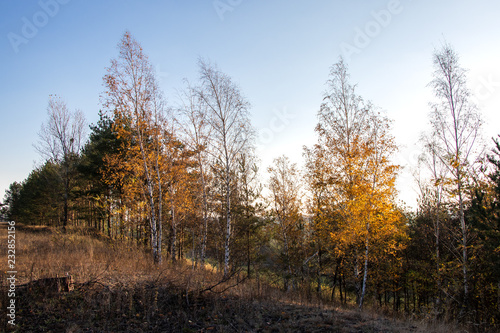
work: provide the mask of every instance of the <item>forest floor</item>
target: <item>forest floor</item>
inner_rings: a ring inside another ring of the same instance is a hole
[[[153,265],[149,255],[131,243],[113,242],[96,233],[74,230],[63,233],[53,228],[16,226],[16,289],[14,297],[8,296],[7,239],[6,225],[2,225],[0,232],[1,277],[0,314],[0,330],[23,332],[452,332],[460,331],[448,324],[388,317],[369,309],[362,311],[352,308],[340,307],[308,295],[296,293],[286,293],[257,279],[241,281],[237,276],[220,284],[221,278],[218,273],[209,269],[195,269],[187,263]],[[42,287],[31,282],[44,278],[64,277],[68,273],[74,277],[74,290],[68,291],[50,290],[50,286]],[[6,309],[11,299],[15,299],[15,327],[9,324]]]

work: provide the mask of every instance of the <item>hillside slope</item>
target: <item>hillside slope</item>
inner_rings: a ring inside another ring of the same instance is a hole
[[[149,256],[134,245],[110,241],[99,235],[91,235],[74,230],[64,234],[50,228],[16,226],[16,260],[18,275],[16,294],[16,330],[20,332],[433,332],[447,332],[450,328],[443,325],[431,327],[423,324],[386,318],[373,312],[363,312],[335,307],[298,294],[282,292],[257,280],[238,281],[237,275],[227,282],[218,284],[221,278],[217,273],[207,269],[194,269],[188,264],[164,264],[159,267],[151,265]],[[32,282],[43,278],[62,277],[70,273],[75,279],[74,289],[68,292],[48,289]],[[1,308],[5,310],[8,301],[4,275],[2,281]],[[13,330],[6,322],[6,315],[1,315],[1,330]],[[1,244],[6,244],[6,230],[2,227]],[[7,271],[5,259],[2,263],[2,274]],[[6,246],[2,246],[1,255],[6,258]]]

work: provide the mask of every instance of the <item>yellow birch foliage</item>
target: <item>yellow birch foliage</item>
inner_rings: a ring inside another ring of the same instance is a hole
[[[306,149],[308,182],[313,191],[317,206],[315,214],[319,219],[318,228],[326,230],[332,244],[335,256],[340,257],[354,254],[357,262],[364,261],[363,291],[366,285],[368,267],[375,267],[375,253],[381,259],[380,255],[391,255],[401,249],[405,235],[404,223],[401,215],[395,207],[394,202],[396,195],[395,182],[399,167],[391,163],[391,158],[397,149],[393,137],[390,132],[390,123],[389,119],[374,111],[374,107],[355,94],[355,86],[350,84],[346,66],[342,60],[332,67],[324,101],[318,114],[319,122],[316,129],[319,136],[318,144],[311,149]]]

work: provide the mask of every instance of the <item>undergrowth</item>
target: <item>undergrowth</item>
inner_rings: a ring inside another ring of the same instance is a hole
[[[83,229],[70,229],[63,233],[56,228],[18,226],[16,233],[16,258],[18,286],[43,278],[60,277],[71,274],[75,281],[75,288],[72,292],[49,295],[33,290],[25,291],[20,287],[16,293],[16,327],[7,324],[5,314],[0,320],[1,331],[36,332],[442,332],[457,331],[456,327],[439,323],[406,320],[387,317],[373,310],[358,311],[352,308],[343,308],[301,292],[285,292],[271,285],[263,278],[244,279],[243,275],[236,274],[226,281],[215,269],[195,267],[191,262],[165,263],[154,266],[150,255],[136,244],[123,241],[114,241],[94,232]],[[2,279],[1,308],[5,309],[8,301],[6,289],[6,260],[2,260]],[[1,255],[6,258],[6,233],[2,229],[1,238],[2,242]]]

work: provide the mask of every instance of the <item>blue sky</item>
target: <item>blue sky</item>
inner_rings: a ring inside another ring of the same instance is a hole
[[[33,147],[41,124],[45,121],[48,96],[53,93],[61,96],[71,109],[81,109],[89,122],[96,122],[100,107],[99,96],[103,91],[102,78],[111,59],[117,56],[117,44],[125,30],[129,30],[142,45],[156,69],[160,83],[171,105],[175,105],[177,90],[183,87],[182,78],[197,81],[197,58],[202,57],[210,59],[237,82],[252,106],[252,121],[259,134],[258,147],[263,173],[273,158],[285,153],[300,165],[302,146],[314,143],[316,118],[330,67],[342,55],[346,58],[353,82],[358,83],[358,93],[385,111],[394,121],[394,134],[401,149],[396,161],[405,167],[398,184],[402,200],[415,207],[416,192],[409,170],[415,166],[419,149],[415,144],[420,134],[427,126],[428,103],[433,99],[428,85],[432,72],[432,52],[446,39],[460,55],[462,65],[469,70],[469,86],[486,122],[483,132],[486,140],[500,133],[500,42],[500,3],[496,1],[432,1],[402,0],[366,1],[286,0],[265,1],[235,0],[117,1],[50,0],[32,1],[2,0],[0,4],[0,101],[1,131],[0,196],[12,181],[22,181],[41,160]]]

